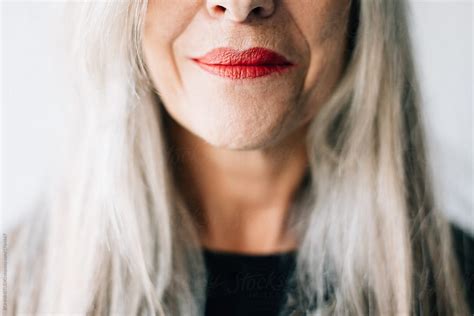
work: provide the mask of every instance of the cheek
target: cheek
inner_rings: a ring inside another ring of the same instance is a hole
[[[144,37],[142,44],[143,50],[143,56],[147,69],[153,83],[154,89],[159,92],[161,97],[171,98],[171,95],[176,95],[179,88],[179,78],[173,70],[173,63],[168,46],[165,41],[161,41],[157,37],[148,35],[149,36]],[[166,91],[168,92],[164,97],[160,91]],[[165,76],[162,74],[168,74]]]
[[[322,43],[334,37],[336,33],[340,31],[342,25],[345,24],[350,10],[351,0],[320,0],[316,1],[310,0],[302,0],[298,1],[289,0],[284,4],[292,15],[294,20],[309,43]]]
[[[295,6],[292,10],[295,21],[307,42],[310,53],[310,60],[307,75],[305,79],[304,88],[303,99],[308,105],[306,110],[313,113],[319,109],[314,106],[319,106],[324,103],[332,92],[340,77],[344,63],[346,44],[347,40],[346,33],[348,18],[350,1],[346,0],[322,0],[320,1],[304,1],[306,5]]]
[[[169,0],[149,0],[144,26],[144,32],[149,32],[162,39],[167,40],[174,39],[179,36],[187,26],[201,6],[200,1],[190,0],[182,0],[174,2],[171,5]]]
[[[142,46],[144,58],[155,87],[159,91],[167,91],[168,94],[177,93],[181,85],[179,75],[177,71],[176,62],[173,53],[173,45],[176,40],[189,24],[199,7],[199,2],[192,0],[180,0],[170,5],[169,0],[149,0],[147,11],[143,28],[143,37]]]

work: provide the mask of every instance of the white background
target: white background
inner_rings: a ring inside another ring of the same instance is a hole
[[[45,186],[56,162],[62,133],[64,110],[71,92],[65,72],[64,61],[58,48],[64,43],[60,22],[64,2],[60,1],[3,1],[1,17],[1,103],[1,181],[0,200],[3,229],[7,228],[15,223],[33,207]],[[419,65],[425,103],[424,111],[427,119],[431,162],[436,180],[436,195],[450,219],[474,235],[473,134],[473,14],[474,6],[471,1],[426,1],[412,0],[413,26],[417,61]]]

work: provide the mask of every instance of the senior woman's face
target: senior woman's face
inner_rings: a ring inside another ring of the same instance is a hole
[[[310,121],[336,85],[343,69],[347,41],[346,36],[350,0],[178,0],[149,0],[143,33],[143,48],[145,61],[154,85],[168,113],[180,125],[214,146],[235,149],[250,149],[261,148],[278,142]]]

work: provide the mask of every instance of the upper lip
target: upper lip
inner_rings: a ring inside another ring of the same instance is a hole
[[[232,48],[220,47],[212,50],[201,57],[191,58],[195,61],[206,64],[213,65],[246,66],[265,65],[293,65],[287,58],[272,50],[261,47],[255,47],[244,50],[237,50]]]

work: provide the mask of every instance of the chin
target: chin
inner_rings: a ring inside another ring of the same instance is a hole
[[[178,111],[172,111],[176,108],[168,109],[171,117],[184,129],[213,147],[232,150],[251,150],[262,149],[278,142],[292,124],[295,119],[291,110],[290,103],[276,102],[262,102],[257,106],[253,103],[230,99],[222,100],[217,98],[204,100],[202,96],[188,103],[187,109],[183,110],[184,106]]]
[[[264,147],[266,142],[258,140],[250,139],[223,138],[208,138],[204,140],[214,147],[222,149],[235,150],[255,150]]]
[[[252,150],[264,148],[273,143],[277,140],[277,131],[280,130],[279,125],[268,127],[261,125],[258,127],[249,127],[244,124],[238,124],[238,126],[233,126],[235,123],[234,124],[230,123],[217,126],[208,126],[207,129],[198,131],[197,135],[209,144],[217,148],[233,150]]]

